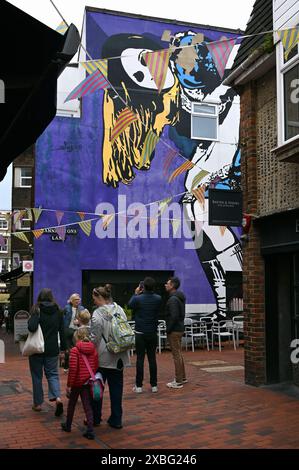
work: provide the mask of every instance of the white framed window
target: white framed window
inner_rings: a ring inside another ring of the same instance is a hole
[[[3,230],[8,230],[8,223],[6,219],[7,218],[1,217],[0,218],[0,231]]]
[[[286,59],[284,53],[283,45],[279,42],[278,49],[278,58],[277,63],[279,64],[277,81],[278,87],[278,145],[282,145],[298,138],[299,136],[299,53],[298,44],[295,45]]]
[[[16,167],[15,170],[15,187],[26,188],[31,188],[32,186],[32,168],[30,167]]]
[[[5,236],[4,238],[4,246],[0,245],[0,252],[4,253],[8,253],[8,240]]]
[[[191,118],[191,138],[194,139],[216,141],[218,140],[219,120],[218,115],[219,113],[218,108],[218,104],[212,103],[200,102],[202,103],[192,103]]]
[[[26,218],[24,218],[20,220],[16,223],[16,229],[19,230],[23,231],[27,231],[31,230],[31,220]]]

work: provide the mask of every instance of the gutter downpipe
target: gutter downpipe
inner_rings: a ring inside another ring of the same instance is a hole
[[[222,83],[223,85],[228,86],[233,86],[234,82],[234,81],[242,72],[246,71],[249,67],[257,58],[263,54],[263,50],[259,48],[258,48],[228,76]]]

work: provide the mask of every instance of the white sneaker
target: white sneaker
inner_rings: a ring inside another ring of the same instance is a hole
[[[182,382],[182,384],[184,384],[188,383],[188,379],[183,379]]]
[[[152,389],[152,393],[157,393],[158,391],[158,387],[157,386],[153,386]]]
[[[136,393],[142,393],[142,387],[137,387],[135,384],[132,390]]]
[[[167,387],[177,389],[183,388],[183,384],[179,383],[175,382],[177,381],[172,381],[174,382],[167,383]]]

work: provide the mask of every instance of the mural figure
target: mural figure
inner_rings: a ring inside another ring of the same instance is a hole
[[[105,90],[104,101],[103,182],[116,188],[120,182],[130,184],[134,178],[134,168],[148,170],[156,151],[145,161],[140,160],[145,138],[149,130],[160,136],[165,126],[168,126],[168,136],[180,153],[196,165],[186,173],[184,182],[186,193],[181,201],[186,219],[191,221],[191,227],[194,233],[195,220],[202,222],[201,242],[196,238],[200,235],[194,235],[195,248],[199,259],[215,297],[216,311],[212,314],[214,318],[223,318],[226,314],[226,271],[241,271],[242,258],[240,245],[237,237],[230,227],[208,226],[208,189],[210,185],[217,188],[240,189],[240,151],[238,147],[239,108],[236,104],[237,94],[231,89],[223,85],[212,58],[205,44],[197,44],[192,48],[174,49],[171,54],[169,66],[163,90],[159,94],[156,85],[142,57],[144,52],[160,50],[163,46],[149,37],[130,34],[120,34],[109,37],[103,46],[102,57],[121,57],[108,61],[108,79],[122,99],[123,103],[112,88]],[[219,110],[219,141],[191,139],[190,133],[192,103],[206,103],[217,103]],[[110,136],[118,115],[125,107],[125,102],[141,119],[135,122],[111,144]],[[182,31],[172,36],[171,45],[177,47],[192,44],[197,33],[190,31]],[[205,202],[201,204],[195,197],[191,191],[194,178],[202,170],[206,170],[206,175],[199,181],[199,186],[205,187]],[[184,160],[177,158],[179,166]],[[205,37],[205,41],[209,42],[209,38]]]

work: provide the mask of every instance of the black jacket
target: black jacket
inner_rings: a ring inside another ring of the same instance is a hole
[[[134,318],[135,322],[135,331],[143,333],[155,333],[157,330],[158,322],[158,318],[161,305],[161,296],[157,295],[152,292],[145,292],[139,295],[133,295],[128,304],[129,308],[133,309]]]
[[[168,334],[174,331],[177,332],[184,332],[185,305],[185,301],[186,299],[184,294],[180,291],[175,291],[174,293],[170,294],[169,298],[166,304],[166,324],[167,334]]]
[[[64,325],[62,312],[61,312],[56,304],[49,302],[41,302],[39,305],[40,314],[34,311],[28,321],[28,330],[31,332],[35,332],[40,324],[43,333],[45,345],[45,350],[44,352],[45,356],[58,356],[59,352],[58,339],[58,332],[60,339],[60,348],[63,352],[66,348],[64,332]]]

